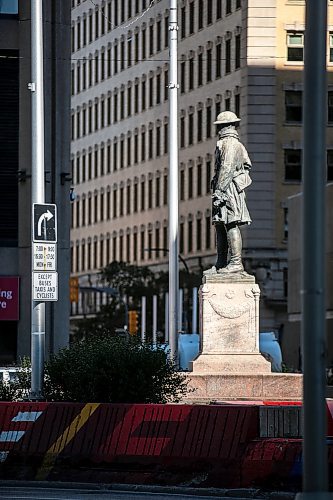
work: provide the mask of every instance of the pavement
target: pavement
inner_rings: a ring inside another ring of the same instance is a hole
[[[227,489],[205,488],[168,487],[141,485],[107,484],[71,483],[49,482],[31,482],[9,481],[0,481],[0,499],[5,500],[13,499],[18,500],[24,499],[45,500],[61,499],[66,500],[76,500],[80,499],[87,500],[103,499],[120,500],[153,500],[182,499],[186,500],[197,499],[208,499],[217,498],[223,500],[246,500],[251,499],[264,500],[293,500],[295,497],[295,493],[287,492],[271,492],[254,489]]]

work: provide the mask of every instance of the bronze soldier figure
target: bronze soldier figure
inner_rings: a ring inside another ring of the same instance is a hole
[[[246,203],[245,189],[252,183],[249,173],[251,169],[251,163],[247,151],[240,141],[236,128],[241,120],[232,112],[226,111],[219,114],[214,124],[218,126],[218,139],[215,152],[215,173],[211,183],[212,195],[212,222],[215,227],[216,234],[217,260],[215,265],[204,274],[217,273],[215,272],[226,274],[240,272],[244,270],[242,262],[242,238],[239,226],[252,223]],[[230,253],[230,258],[228,263],[228,249]]]

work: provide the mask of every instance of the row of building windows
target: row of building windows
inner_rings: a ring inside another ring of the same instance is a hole
[[[141,261],[142,262],[167,256],[168,242],[168,228],[165,220],[163,227],[157,222],[154,228],[151,224],[147,229],[145,226],[133,228],[133,232],[129,227],[126,231],[115,232],[110,235],[86,239],[71,245],[71,258],[72,272],[79,272],[93,270],[97,270],[105,266],[112,261],[124,261],[128,263]],[[196,252],[211,250],[213,241],[213,234],[210,214],[208,210],[205,215],[198,213],[196,217],[191,214],[188,215],[186,221],[181,217],[179,228],[179,243],[180,253],[190,254]]]
[[[100,159],[100,175],[136,164],[157,158],[168,153],[168,120],[165,116],[162,123],[160,119],[155,123],[149,122],[148,127],[144,125],[119,137],[115,137],[106,145],[102,143],[99,155],[95,146],[94,154],[91,148],[88,154],[87,172],[85,179],[95,178],[98,167],[98,155]],[[206,104],[199,102],[196,107],[190,106],[188,110],[181,110],[179,120],[179,131],[180,147],[183,148],[213,137],[213,121],[222,109],[227,110],[233,109],[236,114],[240,114],[240,99],[239,88],[235,87],[234,95],[227,91],[223,100],[221,95],[216,96],[214,106],[212,99],[207,99]],[[90,132],[94,132],[108,125],[104,118],[104,112],[100,113],[101,108],[104,109],[106,100],[103,100],[80,110],[72,115],[72,140],[84,137]],[[93,156],[96,164],[92,166]]]
[[[192,50],[188,55],[182,55],[180,65],[180,85],[181,93],[194,90],[195,88],[211,82],[215,79],[221,78],[223,74],[227,75],[241,66],[241,41],[240,28],[237,29],[233,37],[231,32],[227,32],[223,45],[220,37],[216,40],[215,47],[212,41],[207,42],[206,47],[200,46],[196,52]],[[127,62],[125,66],[125,55],[122,48],[125,42],[121,42],[120,59],[118,59],[118,43],[113,48],[113,60],[111,47],[98,53],[92,54],[77,63],[76,66],[72,66],[71,77],[71,89],[72,95],[77,94],[117,74],[119,70],[123,70],[132,65],[132,58],[127,54]],[[167,64],[163,71],[164,75],[162,77],[162,69],[158,67],[155,73],[151,72],[148,76],[143,75],[141,79],[141,92],[137,91],[137,97],[146,102],[146,91],[149,87],[149,98],[150,106],[161,103],[162,99],[167,100],[168,78]],[[139,85],[138,77],[135,84]],[[154,93],[157,99],[154,103]],[[139,102],[137,106],[139,113]]]
[[[83,15],[82,20],[79,16],[72,26],[71,39],[71,44],[72,52],[77,51],[98,39],[102,37],[141,12],[146,10],[147,6],[146,0],[141,0],[141,5],[139,0],[114,0],[96,7],[94,13],[91,8],[88,13]],[[198,31],[223,18],[223,2],[225,16],[232,14],[234,3],[234,10],[241,9],[241,0],[196,0],[192,0],[181,7],[179,16],[180,26],[180,34],[182,39],[195,33],[196,27]],[[159,14],[155,24],[154,19],[150,19],[148,29],[144,23],[141,30],[144,33],[142,41],[142,59],[146,58],[146,49],[148,44],[150,57],[168,46],[169,30],[169,11],[165,10],[163,18]],[[135,32],[134,39],[137,34],[135,27]],[[130,40],[132,36],[126,39]],[[147,36],[149,40],[147,45]]]
[[[300,31],[299,32],[295,31],[296,32],[287,32],[287,61],[298,62],[304,62],[304,32]],[[333,62],[333,33],[329,32],[329,62]]]
[[[108,186],[104,189],[79,196],[72,206],[72,229],[91,225],[124,216],[168,205],[168,176],[166,170],[163,174],[156,172],[154,177],[149,174],[148,179],[144,176],[123,182],[118,185]],[[210,193],[210,184],[212,176],[212,163],[210,158],[204,162],[199,157],[195,166],[191,160],[186,168],[181,162],[179,178],[181,201],[190,200]]]
[[[303,109],[302,100],[303,94],[301,90],[285,90],[285,119],[287,123],[302,123],[302,107]],[[333,124],[333,91],[328,91],[327,106],[327,120],[329,124]]]
[[[284,149],[285,180],[289,181],[300,182],[302,179],[302,149]],[[333,181],[333,149],[329,149],[327,152],[327,181]]]

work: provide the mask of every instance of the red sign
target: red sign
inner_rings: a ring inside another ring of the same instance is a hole
[[[0,320],[19,320],[19,277],[0,276]]]

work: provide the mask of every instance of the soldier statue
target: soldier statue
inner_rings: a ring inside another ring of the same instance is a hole
[[[240,120],[235,113],[226,110],[218,115],[214,124],[217,125],[218,139],[215,151],[215,169],[214,176],[211,182],[212,198],[212,222],[215,227],[216,234],[217,260],[215,266],[203,273],[210,274],[217,273],[225,275],[244,271],[242,261],[242,238],[239,226],[252,223],[246,203],[245,189],[252,183],[249,173],[251,168],[251,162],[244,146],[240,141],[237,130]],[[228,263],[228,250],[231,255]]]

